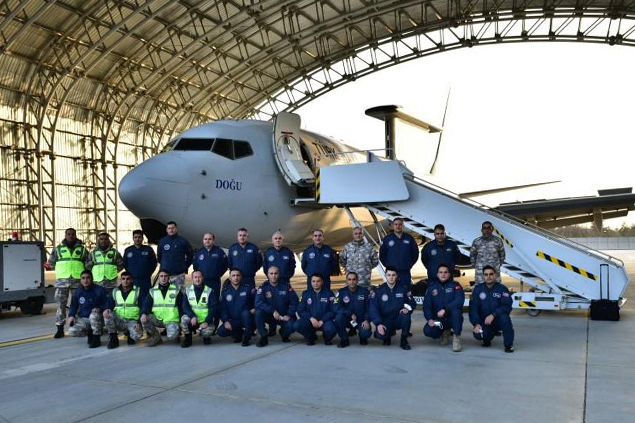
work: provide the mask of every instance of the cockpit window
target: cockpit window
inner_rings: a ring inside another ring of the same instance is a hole
[[[234,151],[235,159],[240,159],[240,158],[252,155],[253,153],[252,149],[249,143],[245,141],[234,141]]]
[[[181,138],[170,141],[164,148],[162,152],[174,150],[183,151],[209,151],[229,159],[234,160],[253,155],[253,151],[248,141],[240,141],[222,138]]]
[[[214,143],[214,139],[185,138],[181,138],[178,142],[174,148],[174,150],[201,151],[210,151]]]
[[[233,153],[232,140],[229,139],[217,138],[212,151],[217,154],[232,160],[234,159]]]
[[[173,139],[166,144],[161,151],[162,153],[170,151],[174,149],[175,144],[178,140],[177,139]]]

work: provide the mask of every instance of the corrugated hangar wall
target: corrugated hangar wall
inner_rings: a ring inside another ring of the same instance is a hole
[[[43,241],[48,249],[61,240],[66,227],[76,227],[79,237],[93,244],[99,231],[107,230],[121,247],[138,221],[120,205],[116,188],[122,176],[133,166],[154,154],[173,136],[187,127],[215,119],[255,117],[265,119],[282,110],[291,111],[343,84],[398,63],[439,52],[478,45],[527,41],[569,41],[635,46],[635,3],[606,0],[468,0],[347,0],[343,1],[227,0],[1,0],[0,5],[0,236],[7,238],[15,230],[25,239]]]

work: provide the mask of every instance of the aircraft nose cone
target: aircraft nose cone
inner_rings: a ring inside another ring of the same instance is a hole
[[[119,197],[128,209],[139,218],[152,218],[164,223],[170,220],[177,221],[183,217],[186,209],[189,178],[185,161],[179,156],[169,153],[163,153],[142,163],[127,173],[119,184]]]

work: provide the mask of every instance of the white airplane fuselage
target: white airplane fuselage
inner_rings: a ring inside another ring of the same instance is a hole
[[[140,219],[152,219],[163,224],[173,220],[178,223],[180,235],[184,236],[195,246],[200,244],[204,232],[211,231],[216,234],[216,245],[227,247],[236,242],[236,231],[243,226],[249,230],[249,240],[262,248],[270,244],[272,233],[278,230],[284,234],[285,244],[297,252],[311,243],[311,234],[316,227],[325,231],[325,243],[340,247],[351,240],[351,226],[344,209],[291,206],[290,201],[305,195],[299,195],[297,187],[287,184],[275,162],[272,140],[273,123],[251,120],[213,122],[189,129],[178,136],[165,151],[138,165],[123,178],[119,188],[119,195],[126,207]],[[302,131],[302,139],[308,163],[318,156],[320,166],[339,163],[361,162],[365,158],[360,154],[333,154],[355,150],[349,146],[311,132]],[[181,150],[178,143],[185,138],[192,140],[228,139],[248,142],[254,154],[233,160],[208,150],[204,151]],[[371,217],[366,213],[358,213],[368,221]]]

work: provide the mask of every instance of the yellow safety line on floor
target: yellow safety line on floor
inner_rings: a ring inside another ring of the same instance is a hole
[[[53,334],[45,334],[47,335],[42,335],[29,338],[3,342],[0,342],[0,348],[12,346],[19,345],[27,343],[35,342],[53,338]]]

